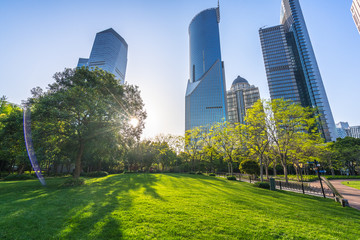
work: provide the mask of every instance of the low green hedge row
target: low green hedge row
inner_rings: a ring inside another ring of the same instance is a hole
[[[270,189],[270,184],[267,182],[258,182],[254,183],[254,186],[257,187],[266,189]]]
[[[34,179],[34,176],[33,175],[25,174],[11,174],[5,177],[4,178],[5,181],[14,181],[23,180]]]
[[[108,172],[104,171],[93,171],[95,172],[84,173],[86,172],[81,173],[81,176],[84,177],[96,178],[97,177],[104,177],[109,175]]]

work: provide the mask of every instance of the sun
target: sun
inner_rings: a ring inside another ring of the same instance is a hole
[[[136,127],[138,126],[139,122],[139,120],[138,119],[133,117],[134,118],[131,118],[129,122],[131,126],[135,128]]]

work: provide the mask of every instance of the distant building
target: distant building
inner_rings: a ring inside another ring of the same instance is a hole
[[[128,45],[124,39],[115,31],[111,28],[98,33],[97,32],[95,39],[90,55],[89,59],[83,58],[79,58],[77,67],[85,66],[91,68],[97,67],[114,74],[121,84],[124,84],[127,63],[127,59]]]
[[[350,136],[356,138],[360,138],[360,126],[351,126],[350,129]]]
[[[233,81],[231,88],[227,93],[228,115],[228,121],[232,123],[239,123],[244,124],[245,122],[244,120],[246,115],[246,111],[258,100],[260,99],[260,95],[258,87],[249,84],[247,80],[239,76]]]
[[[345,138],[346,136],[350,136],[349,129],[350,128],[348,122],[340,122],[336,124],[336,128],[338,135],[339,138]]]
[[[185,101],[185,131],[201,126],[208,127],[218,122],[222,122],[226,120],[226,91],[224,69],[224,65],[221,59],[221,55],[219,29],[220,16],[219,7],[204,10],[195,16],[192,20],[189,26],[190,60],[190,79],[188,80]]]
[[[347,136],[353,137],[356,138],[360,138],[360,126],[349,126],[348,122],[340,122],[336,124],[337,130],[340,138],[344,138]]]
[[[282,0],[281,4],[280,25],[266,28],[261,28],[259,31],[265,66],[268,82],[271,99],[277,99],[282,98],[293,101],[300,104],[304,107],[310,106],[318,109],[319,117],[320,118],[318,126],[320,132],[326,141],[334,141],[337,137],[337,133],[333,117],[320,73],[305,22],[300,5],[299,0]]]
[[[351,8],[352,18],[353,16],[354,21],[359,33],[360,33],[360,0],[353,0],[353,2]]]

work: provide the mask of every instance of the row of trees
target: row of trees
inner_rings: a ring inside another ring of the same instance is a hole
[[[220,155],[227,164],[229,173],[233,173],[234,162],[242,162],[248,160],[257,161],[260,167],[260,174],[261,180],[263,180],[264,170],[267,178],[269,177],[269,168],[273,166],[273,172],[276,176],[277,167],[280,163],[287,182],[288,170],[289,166],[293,167],[298,176],[304,165],[310,162],[314,163],[319,162],[323,168],[329,169],[333,175],[336,169],[346,168],[350,170],[350,174],[356,174],[356,167],[360,165],[360,139],[356,139],[348,137],[344,139],[339,139],[334,143],[325,143],[318,130],[318,119],[314,109],[301,107],[301,106],[290,101],[285,101],[281,99],[270,101],[259,101],[253,105],[253,107],[247,111],[245,120],[247,124],[231,124],[227,122],[217,124],[209,128],[205,127],[197,128],[188,131],[186,135],[186,152],[192,161],[205,161],[212,162],[215,157]],[[318,166],[312,166],[314,169]]]
[[[68,172],[78,177],[82,171],[92,171],[103,170],[111,172],[132,171],[216,172],[227,171],[231,174],[239,169],[240,164],[250,160],[258,162],[261,179],[279,171],[287,178],[289,166],[298,174],[304,163],[317,161],[333,174],[341,169],[348,170],[351,175],[359,173],[360,159],[360,139],[347,137],[334,143],[324,143],[317,129],[319,122],[313,109],[302,107],[289,101],[280,100],[268,101],[258,101],[247,111],[245,124],[218,123],[210,127],[199,127],[186,132],[185,136],[160,135],[152,139],[140,140],[146,116],[138,88],[130,85],[120,85],[113,75],[98,69],[91,71],[85,68],[69,69],[54,75],[55,82],[45,91],[40,88],[32,89],[32,97],[25,102],[23,107],[31,112],[32,140],[37,158],[41,166],[47,173]],[[0,172],[17,170],[20,174],[31,167],[28,159],[24,140],[23,121],[23,111],[19,106],[9,103],[4,96],[0,101]],[[138,122],[138,125],[131,125],[130,122]]]

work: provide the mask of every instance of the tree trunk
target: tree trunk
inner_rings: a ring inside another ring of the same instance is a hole
[[[81,162],[84,149],[84,144],[82,140],[80,140],[79,143],[79,147],[76,159],[75,166],[74,174],[74,178],[79,178],[81,171]]]
[[[277,175],[276,166],[277,164],[276,157],[273,164],[273,174],[275,178]]]
[[[335,173],[334,168],[333,168],[331,159],[330,158],[329,163],[332,176],[335,176]]]
[[[18,174],[21,175],[22,174],[25,167],[25,165],[23,164],[19,167],[18,172]]]
[[[269,180],[268,166],[265,166],[266,179]]]
[[[295,169],[298,182],[300,182],[299,173],[299,169],[297,164],[295,168]],[[301,170],[300,169],[300,171],[301,171]]]
[[[260,177],[262,183],[263,181],[263,168],[262,157],[261,155],[259,161],[260,159]]]

